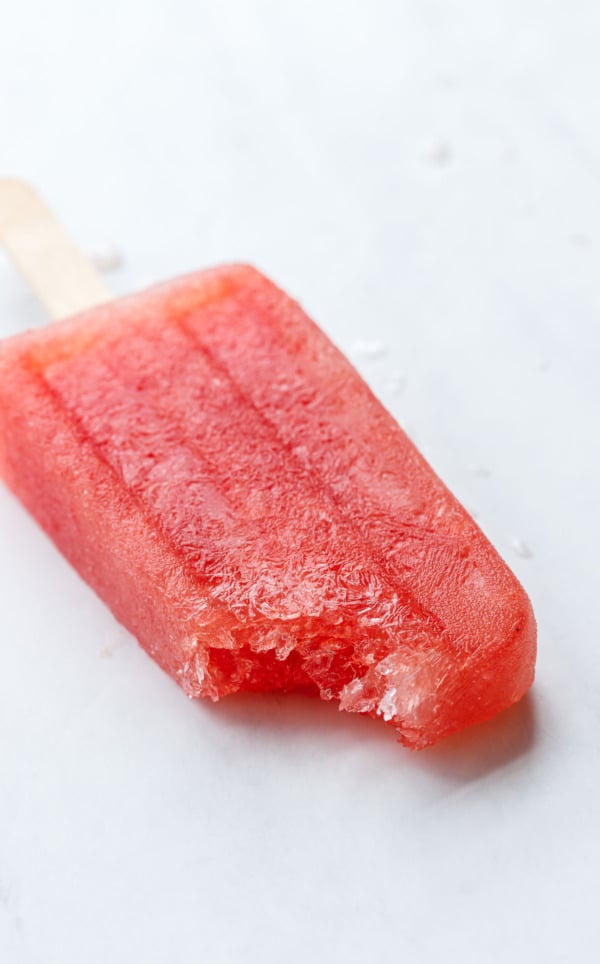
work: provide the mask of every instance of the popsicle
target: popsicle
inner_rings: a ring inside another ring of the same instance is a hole
[[[96,305],[48,327],[27,332],[0,342],[0,475],[65,556],[162,668],[191,696],[218,699],[240,691],[301,691],[339,702],[340,709],[375,716],[396,729],[403,744],[420,749],[465,726],[485,720],[520,699],[533,682],[536,645],[535,619],[526,593],[497,552],[348,361],[296,303],[253,267],[229,264],[172,280],[131,296],[101,304],[107,293],[97,283],[88,300]]]

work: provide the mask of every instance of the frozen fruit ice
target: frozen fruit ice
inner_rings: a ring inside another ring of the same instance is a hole
[[[190,696],[216,699],[241,690],[298,690],[338,700],[342,709],[376,716],[395,727],[405,744],[420,748],[463,726],[487,718],[519,699],[532,683],[535,657],[535,622],[527,596],[505,563],[346,359],[295,302],[250,266],[229,266],[191,275],[94,309],[66,321],[0,342],[0,474],[70,561],[144,647]]]

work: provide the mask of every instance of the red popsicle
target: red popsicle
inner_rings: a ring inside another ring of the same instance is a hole
[[[243,690],[303,691],[339,701],[341,709],[378,716],[395,727],[404,744],[419,749],[469,724],[484,720],[518,700],[533,681],[536,629],[529,600],[514,575],[354,369],[299,306],[253,268],[237,265],[201,272],[92,309],[63,322],[0,342],[0,474],[68,559],[154,659],[192,696],[216,699]]]

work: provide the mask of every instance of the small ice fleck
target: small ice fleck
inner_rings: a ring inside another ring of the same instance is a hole
[[[536,361],[536,366],[537,370],[541,372],[545,372],[549,370],[551,366],[551,363],[549,359],[544,357],[539,357]]]
[[[397,711],[395,700],[397,689],[396,687],[391,687],[384,695],[379,703],[377,712],[383,717],[384,721],[389,722],[396,715]]]
[[[579,248],[585,248],[589,247],[591,243],[591,239],[587,234],[583,233],[575,233],[571,235],[571,241],[573,245]]]
[[[201,687],[205,679],[206,669],[206,665],[202,657],[198,654],[196,654],[194,659],[196,680]]]
[[[93,248],[88,252],[88,256],[93,265],[101,272],[109,273],[118,270],[123,264],[123,254],[112,244],[108,243],[104,243]]]
[[[491,471],[487,467],[480,465],[473,465],[470,470],[472,475],[478,478],[485,479],[489,479],[491,476]]]
[[[376,340],[372,341],[358,340],[352,344],[350,351],[353,355],[373,359],[381,357],[387,353],[387,345],[381,341]]]
[[[405,391],[407,381],[406,377],[401,375],[395,375],[386,383],[386,391],[391,394],[398,395]]]
[[[516,538],[512,540],[511,545],[515,553],[521,557],[528,559],[533,558],[534,553],[528,545],[521,539]]]
[[[452,149],[449,143],[443,140],[434,140],[425,146],[424,153],[425,159],[435,166],[443,166],[449,163],[452,158]]]
[[[450,73],[444,71],[440,73],[437,77],[437,84],[442,88],[451,90],[458,86],[458,80],[456,76]]]

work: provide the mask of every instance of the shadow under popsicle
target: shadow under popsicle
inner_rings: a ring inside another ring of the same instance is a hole
[[[369,717],[339,712],[337,702],[323,702],[311,696],[272,694],[239,694],[225,699],[216,704],[202,703],[209,713],[216,715],[223,725],[253,730],[259,740],[262,734],[284,740],[314,740],[316,744],[325,737],[335,741],[337,735],[345,748],[353,742],[382,753],[382,762],[428,770],[458,783],[475,781],[533,751],[536,739],[536,712],[534,695],[530,692],[518,703],[487,722],[470,727],[441,741],[434,746],[421,751],[411,752],[398,743],[394,730]]]

